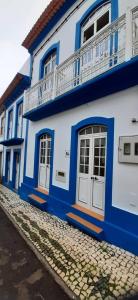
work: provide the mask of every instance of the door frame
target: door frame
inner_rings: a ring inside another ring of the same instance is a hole
[[[72,200],[72,204],[76,204],[76,200],[77,178],[77,169],[78,147],[78,135],[79,131],[85,127],[92,125],[102,125],[107,127],[107,147],[106,166],[105,187],[105,218],[106,220],[106,216],[110,214],[110,212],[112,204],[112,189],[113,167],[113,160],[114,138],[114,118],[96,117],[91,117],[81,121],[72,127],[71,138],[71,147],[70,168],[70,180],[69,185],[70,189],[70,193]]]
[[[43,189],[47,191],[48,193],[49,191],[49,187],[47,188],[46,186],[44,187],[40,185],[40,167],[42,167],[42,165],[45,165],[45,172],[46,178],[44,179],[47,179],[47,174],[46,176],[47,172],[47,164],[45,161],[45,164],[41,164],[40,162],[41,158],[41,153],[39,149],[39,162],[38,177],[38,187]],[[41,149],[41,139],[43,136],[42,134],[39,141],[40,146],[39,146]],[[51,150],[51,137],[49,134],[50,142],[50,152]],[[47,153],[48,149],[46,145],[46,159],[47,161]],[[46,142],[48,141],[47,137],[44,141],[43,139],[42,142]],[[50,175],[49,177],[49,185],[50,183]],[[50,160],[49,167],[51,162]],[[47,135],[48,137],[48,134]],[[51,156],[51,153],[50,154]]]
[[[13,189],[15,189],[16,175],[16,154],[18,153],[20,158],[19,167],[19,183],[20,181],[20,174],[21,160],[21,149],[14,149],[13,152],[13,162],[12,177],[12,185]],[[18,185],[18,189],[19,191],[19,187]]]
[[[49,192],[50,194],[52,184],[53,168],[54,150],[54,130],[49,129],[47,128],[43,128],[45,129],[41,129],[37,134],[36,132],[35,139],[35,145],[34,162],[34,176],[33,174],[34,180],[34,186],[37,187],[38,187],[39,179],[39,167],[40,145],[40,140],[41,136],[45,134],[49,134],[51,138],[51,149],[50,166],[50,177],[49,188]]]

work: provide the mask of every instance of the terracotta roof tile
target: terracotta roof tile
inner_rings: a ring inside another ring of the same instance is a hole
[[[52,18],[63,5],[67,0],[52,0],[48,6],[46,8],[37,21],[23,42],[22,45],[23,46],[28,49],[29,49],[37,37],[49,22]]]

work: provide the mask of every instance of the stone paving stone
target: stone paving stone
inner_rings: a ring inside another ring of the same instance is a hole
[[[39,210],[28,203],[20,199],[18,195],[6,188],[0,185],[0,205],[5,208],[10,215],[26,236],[33,244],[55,272],[57,273],[73,292],[81,299],[90,299],[94,300],[101,299],[111,300],[135,294],[138,290],[138,257],[124,250],[104,242],[99,242],[75,228],[69,226],[67,222],[63,221],[58,218],[47,213]]]

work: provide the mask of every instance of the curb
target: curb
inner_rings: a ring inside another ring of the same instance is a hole
[[[42,264],[46,269],[52,276],[57,284],[61,287],[63,291],[67,294],[70,299],[74,299],[75,300],[79,299],[69,288],[65,283],[56,273],[51,267],[41,254],[39,252],[36,248],[32,243],[33,242],[29,241],[23,232],[19,227],[17,224],[5,208],[0,204],[1,209],[4,211],[4,212],[8,218],[17,230],[20,235],[24,240],[29,247],[33,252],[37,258]]]

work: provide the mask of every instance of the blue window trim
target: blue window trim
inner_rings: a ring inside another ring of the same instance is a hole
[[[81,121],[74,126],[72,127],[71,138],[71,147],[70,168],[70,175],[69,184],[70,196],[72,200],[73,205],[76,201],[76,196],[77,176],[77,163],[78,159],[77,155],[78,143],[78,134],[79,130],[87,126],[92,125],[103,125],[107,127],[107,148],[106,169],[106,174],[105,195],[105,220],[108,213],[109,215],[111,211],[112,201],[112,186],[113,166],[113,159],[114,139],[114,118],[95,117],[91,117]]]
[[[80,48],[81,44],[81,27],[84,22],[91,13],[100,6],[105,3],[109,1],[105,0],[96,0],[86,11],[82,16],[78,22],[77,21],[76,27],[75,44],[75,51],[76,51]],[[110,0],[111,4],[111,20],[112,22],[118,18],[118,0]]]
[[[56,42],[58,43],[53,44],[45,53],[40,61],[39,72],[39,80],[43,78],[44,72],[44,66],[45,62],[50,55],[55,51],[56,51],[56,63],[58,66],[59,62],[59,56],[60,46],[60,42]]]
[[[15,189],[15,185],[16,175],[16,153],[19,153],[20,158],[19,169],[19,182],[20,180],[20,174],[21,160],[21,149],[17,148],[18,149],[14,149],[13,152],[13,162],[12,177],[12,185],[13,189]]]
[[[9,139],[9,127],[10,117],[10,113],[13,112],[14,112],[14,107],[11,107],[8,111],[8,117],[7,130],[7,139]],[[13,125],[12,130],[12,134],[13,136],[13,132],[14,122],[13,124],[12,127]],[[13,116],[13,122],[14,120],[14,114]]]
[[[26,171],[27,159],[27,154],[28,140],[29,125],[29,120],[26,120],[26,126],[25,141],[24,156],[24,162],[23,177],[24,179],[22,180],[25,180]]]
[[[11,149],[6,149],[5,158],[5,182],[8,183],[7,181],[8,169],[8,161],[7,156],[9,153],[10,161],[10,165],[11,163]],[[11,174],[10,173],[10,175],[11,175]]]
[[[45,134],[49,134],[51,138],[51,151],[50,168],[50,176],[49,193],[50,193],[52,183],[53,167],[54,150],[54,130],[48,129],[49,128],[45,128],[41,130],[35,135],[35,147],[34,164],[34,183],[36,188],[38,185],[39,166],[39,157],[40,141],[40,137]]]
[[[23,103],[23,97],[21,98],[16,102],[15,117],[15,126],[14,137],[17,138],[17,134],[18,120],[18,112],[20,104]],[[22,132],[23,130],[23,119],[22,121]],[[22,133],[21,136],[20,138],[22,138]]]

